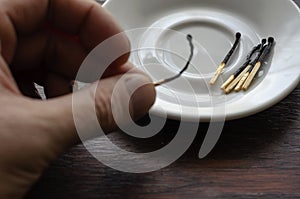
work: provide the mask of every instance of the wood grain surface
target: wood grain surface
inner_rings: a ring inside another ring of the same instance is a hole
[[[62,157],[52,164],[26,198],[31,199],[95,199],[106,198],[119,199],[130,198],[161,199],[182,198],[195,199],[193,198],[233,199],[264,198],[268,199],[285,198],[295,199],[300,197],[300,85],[295,91],[284,100],[275,106],[259,114],[244,119],[227,122],[220,140],[210,156],[202,160],[197,157],[208,124],[201,124],[197,137],[188,151],[177,161],[168,167],[158,171],[145,174],[135,174],[123,173],[106,167],[93,158],[82,145],[76,146],[65,153]],[[111,140],[124,148],[140,152],[154,150],[165,145],[172,139],[176,130],[177,122],[169,120],[164,132],[146,141],[142,141],[127,137],[119,133],[110,134]],[[104,148],[107,143],[95,142],[95,144]],[[300,5],[300,0],[295,1]]]

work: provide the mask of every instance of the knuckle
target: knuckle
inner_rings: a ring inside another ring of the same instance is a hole
[[[104,131],[109,131],[114,130],[115,126],[116,126],[113,117],[111,102],[111,92],[109,89],[103,88],[101,90],[96,92],[95,100],[96,112],[98,119],[99,122]]]

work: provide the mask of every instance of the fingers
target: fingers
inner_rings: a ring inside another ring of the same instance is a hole
[[[155,89],[148,76],[136,73],[130,73],[124,78],[120,78],[123,76],[116,76],[101,80],[99,83],[92,86],[79,92],[74,94],[73,103],[71,95],[41,103],[42,114],[46,114],[45,119],[51,122],[51,128],[53,128],[53,137],[59,142],[58,146],[62,145],[66,147],[78,142],[78,137],[75,129],[82,128],[86,134],[82,135],[86,140],[97,136],[96,127],[93,118],[98,118],[97,125],[100,121],[101,127],[106,134],[118,128],[116,124],[112,113],[112,109],[118,110],[118,118],[125,122],[131,120],[122,115],[123,113],[129,110],[135,120],[144,115],[150,108],[154,102],[155,98]],[[130,88],[135,85],[139,86],[142,85],[134,94],[130,100]],[[114,88],[116,85],[120,86],[117,93],[113,95]],[[97,89],[95,99],[93,96],[95,89]],[[111,104],[113,98],[116,103]],[[126,104],[127,99],[131,104]],[[74,121],[76,122],[77,126],[75,127]]]
[[[39,29],[44,20],[45,20],[48,8],[48,0],[38,0],[40,1],[32,0],[13,0],[15,1],[7,0],[2,0],[0,3],[0,17],[1,15],[0,24],[0,38],[3,42],[3,49],[2,54],[9,65],[13,58],[17,42],[17,36],[21,35],[25,35],[33,32]]]
[[[20,92],[15,81],[12,76],[4,59],[1,55],[0,58],[0,86],[9,91],[14,93],[18,95],[20,94]]]
[[[18,86],[22,93],[24,95],[28,97],[34,98],[41,99],[41,95],[38,92],[34,83],[36,83],[42,86],[43,86],[46,98],[52,98],[68,94],[72,92],[72,89],[71,80],[64,77],[56,73],[50,72],[45,73],[41,71],[35,70],[30,70],[25,72],[15,73],[14,75],[17,81]]]
[[[1,2],[1,6],[4,12],[5,12],[5,16],[8,16],[14,26],[16,32],[20,34],[25,35],[33,32],[38,30],[38,29],[45,20],[46,16],[47,16],[48,6],[50,0],[26,0],[26,2],[23,0],[2,0]]]
[[[44,32],[38,32],[32,35],[20,37],[14,58],[14,59],[10,67],[14,73],[18,73],[26,71],[37,70],[44,70],[45,72],[49,71],[63,76],[69,79],[75,79],[78,71],[87,54],[83,47],[78,43],[73,41],[72,39],[55,35],[49,36],[48,32],[42,31]],[[105,76],[117,74],[124,72],[123,67],[113,63],[108,69]],[[98,52],[104,54],[113,54],[113,52]],[[99,68],[102,60],[99,59]]]
[[[92,0],[63,0],[65,1],[57,0],[50,0],[48,15],[47,17],[52,25],[56,28],[71,35],[77,35],[82,27],[86,22],[87,18],[89,14],[94,8],[94,6],[98,6],[96,2]]]
[[[130,45],[128,39],[124,33],[120,34],[123,30],[109,13],[93,0],[52,0],[49,11],[49,20],[52,26],[69,34],[70,35],[76,35],[78,38],[80,43],[84,48],[85,52],[89,53],[93,49],[98,45],[109,38],[113,36],[119,34],[114,40],[109,43],[109,48],[107,48],[105,52],[101,52],[103,57],[108,57],[115,52],[116,49],[121,52],[124,52],[124,54],[116,59],[111,65],[115,69],[127,62],[129,56],[130,50]]]
[[[42,69],[44,64],[45,64],[46,50],[47,45],[49,36],[47,32],[45,31],[41,31],[25,36],[19,36],[18,40],[18,44],[16,48],[14,58],[11,64],[10,65],[11,70],[15,73],[16,73],[33,70],[38,68]]]
[[[52,36],[45,31],[41,31],[29,36],[20,36],[14,59],[10,67],[13,72],[16,73],[33,70],[42,69],[46,72],[48,71],[57,73],[70,79],[74,79],[76,75],[81,64],[85,58],[87,53],[85,51],[79,43],[75,42],[69,38],[54,35]]]
[[[48,98],[53,98],[72,93],[73,89],[73,82],[75,81],[59,74],[60,73],[48,72],[45,76],[44,80],[42,85],[44,86],[45,94]],[[143,72],[139,70],[134,68],[135,67],[129,62],[119,67],[119,70],[108,70],[103,76],[103,78],[124,74],[130,71],[134,71],[131,73],[139,73],[143,74]]]
[[[5,61],[5,62],[9,64],[12,60],[14,55],[15,50],[17,41],[17,37],[14,27],[9,18],[3,9],[4,8],[0,6],[0,30],[1,50],[1,54],[3,57]]]
[[[29,67],[26,71],[18,72],[13,73],[16,79],[19,87],[23,95],[34,98],[41,98],[37,92],[34,83],[38,83],[44,87],[45,94],[47,98],[52,98],[72,93],[72,87],[74,80],[73,78],[67,78],[64,76],[54,72],[41,70],[39,68],[35,69],[29,69]],[[117,69],[119,70],[108,70],[103,76],[103,78],[123,74],[132,71],[135,73],[139,73],[143,74],[144,73],[135,68],[132,64],[128,62]]]
[[[123,30],[109,13],[96,2],[93,0],[38,0],[40,1],[32,0],[27,0],[25,3],[24,0],[4,0],[3,7],[4,12],[8,15],[11,20],[10,27],[13,23],[17,32],[23,35],[27,35],[37,30],[42,27],[44,21],[49,21],[50,25],[60,30],[68,35],[74,35],[78,36],[81,43],[88,51],[92,50],[95,46],[112,36],[121,33]],[[118,47],[129,50],[130,46],[125,34],[122,42],[118,44]],[[10,33],[15,32],[11,30]]]
[[[87,50],[91,50],[97,45],[108,38],[123,31],[122,29],[110,14],[97,3],[92,0],[52,0],[51,3],[49,13],[49,19],[52,25],[63,31],[73,35],[79,35],[80,40]],[[130,47],[129,46],[127,39],[124,38],[123,44],[119,45],[126,48]]]
[[[52,98],[62,96],[71,93],[72,86],[71,81],[57,74],[53,73],[48,73],[46,76],[44,84],[44,88],[45,94],[47,97],[48,98]]]
[[[31,0],[26,1],[20,0],[13,1],[5,0],[1,8],[4,17],[0,19],[0,39],[4,40],[3,54],[9,64],[14,56],[12,68],[18,72],[22,70],[31,69],[39,67],[47,67],[51,71],[67,77],[67,78],[74,79],[79,67],[86,56],[95,46],[114,35],[119,34],[110,44],[110,48],[103,52],[103,57],[109,57],[116,49],[124,53],[115,59],[111,65],[111,70],[119,70],[120,66],[127,62],[130,51],[130,44],[125,34],[120,34],[123,30],[117,23],[109,13],[93,0],[43,0],[39,1]],[[56,34],[51,31],[45,30],[43,24],[47,19],[49,24],[64,34]],[[18,45],[16,50],[16,34],[18,34]],[[77,36],[78,40],[71,39],[72,34]],[[39,7],[38,12],[35,11],[36,7]]]

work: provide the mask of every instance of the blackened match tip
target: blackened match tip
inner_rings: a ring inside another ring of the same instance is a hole
[[[263,45],[267,43],[267,39],[263,39],[262,42]]]
[[[268,40],[269,43],[273,43],[275,41],[274,37],[269,37]]]
[[[187,37],[187,39],[191,41],[193,38],[191,34],[188,34]]]
[[[239,39],[241,38],[241,33],[239,32],[236,33],[236,38]]]

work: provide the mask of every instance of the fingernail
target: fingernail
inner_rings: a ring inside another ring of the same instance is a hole
[[[142,117],[147,114],[147,113],[151,107],[154,103],[156,95],[154,86],[153,85],[148,77],[144,75],[138,74],[134,74],[129,78],[125,81],[126,85],[129,95],[131,95],[130,106],[131,113],[134,120],[140,119]]]

